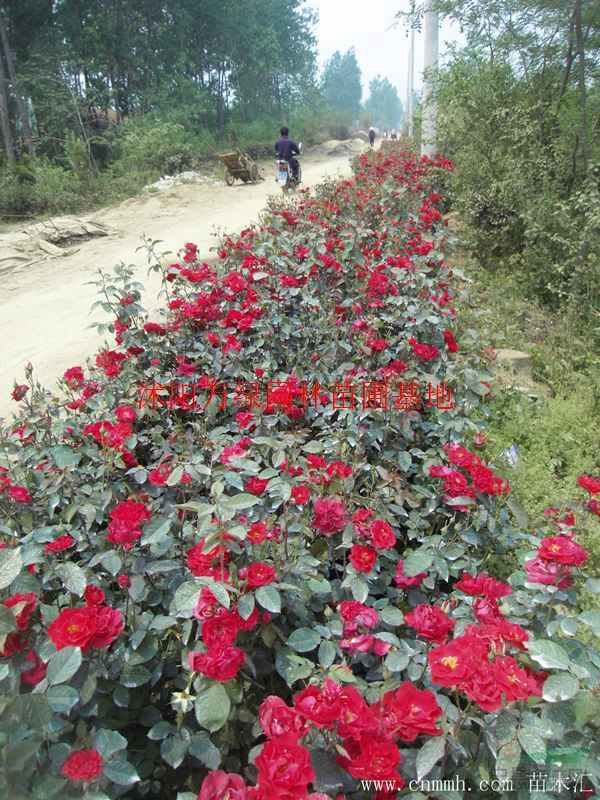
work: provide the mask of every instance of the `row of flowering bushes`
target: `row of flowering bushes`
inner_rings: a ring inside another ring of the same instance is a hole
[[[0,744],[0,795],[12,798],[171,798],[181,800],[289,800],[405,796],[423,798],[417,782],[460,776],[476,791],[481,780],[509,780],[520,767],[542,766],[566,746],[579,756],[588,789],[600,782],[598,732],[600,655],[589,645],[600,632],[600,615],[576,606],[587,554],[577,540],[577,514],[599,513],[600,479],[583,475],[578,491],[590,493],[569,509],[550,509],[543,531],[527,530],[507,484],[475,449],[483,443],[473,417],[481,412],[491,384],[474,331],[457,334],[456,294],[462,280],[445,261],[448,240],[436,188],[452,164],[390,153],[362,156],[351,179],[322,186],[293,205],[272,205],[258,226],[221,240],[217,264],[201,263],[191,242],[162,272],[165,310],[160,320],[147,320],[129,268],[101,277],[102,307],[111,314],[113,339],[90,364],[69,367],[55,396],[30,380],[14,387],[20,415],[3,433],[0,460]],[[370,788],[361,781],[389,781],[387,788]],[[598,593],[600,581],[588,578],[585,588]],[[529,797],[528,783],[515,796]]]

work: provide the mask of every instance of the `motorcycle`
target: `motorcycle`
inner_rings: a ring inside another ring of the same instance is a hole
[[[301,168],[299,162],[297,168],[297,174],[295,177],[292,173],[291,165],[287,161],[279,159],[277,162],[276,173],[276,181],[284,193],[295,190],[301,184]],[[302,152],[302,143],[299,143],[298,147],[301,155]]]

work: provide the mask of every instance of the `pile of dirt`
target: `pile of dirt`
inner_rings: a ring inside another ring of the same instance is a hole
[[[102,223],[86,219],[71,217],[61,217],[42,222],[34,223],[18,231],[0,235],[0,274],[16,268],[25,268],[41,261],[73,254],[76,250],[72,246],[94,238],[109,236],[114,232],[110,227]]]
[[[159,192],[166,191],[175,187],[186,184],[210,184],[215,185],[219,182],[212,177],[195,171],[186,171],[175,175],[169,176],[170,175],[163,176],[157,181],[144,187],[144,192]]]
[[[347,155],[351,157],[363,152],[365,149],[365,142],[358,138],[346,140],[329,140],[313,148],[311,152],[317,155],[325,157],[335,157]]]

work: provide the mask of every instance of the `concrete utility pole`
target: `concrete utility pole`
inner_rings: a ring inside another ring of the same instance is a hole
[[[438,62],[439,38],[439,20],[438,13],[432,10],[433,0],[427,0],[424,18],[424,76],[422,122],[422,142],[421,149],[422,155],[433,157],[437,151],[436,141],[437,127],[437,102],[434,95],[432,72],[436,70]]]
[[[414,89],[414,72],[415,50],[415,33],[413,28],[411,28],[410,35],[409,58],[408,66],[407,89],[406,115],[407,117],[407,132],[410,138],[413,134],[413,115],[414,111],[413,107]]]

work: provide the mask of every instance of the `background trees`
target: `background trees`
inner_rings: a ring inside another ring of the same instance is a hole
[[[396,128],[400,127],[403,110],[396,88],[391,84],[387,78],[382,78],[379,74],[370,83],[370,93],[364,107],[375,125],[386,128]]]
[[[468,224],[479,259],[492,269],[503,265],[518,275],[524,289],[555,308],[571,308],[575,314],[595,320],[600,297],[600,123],[600,5],[594,0],[439,0],[440,11],[459,22],[466,37],[466,44],[439,75],[440,148],[456,161],[455,202]]]
[[[343,55],[337,50],[326,64],[321,83],[324,98],[328,107],[334,110],[348,115],[352,120],[356,119],[360,111],[362,94],[361,71],[357,61],[355,52],[352,47]]]

